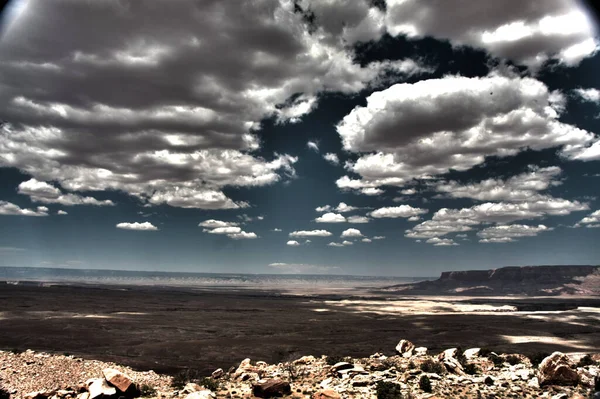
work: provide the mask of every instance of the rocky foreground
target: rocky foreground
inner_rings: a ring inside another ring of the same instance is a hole
[[[16,398],[29,399],[111,399],[144,397],[153,398],[182,398],[189,399],[278,397],[323,399],[354,398],[400,399],[405,398],[534,398],[567,399],[600,398],[600,354],[571,356],[556,352],[546,357],[537,365],[538,358],[531,359],[519,354],[497,354],[477,347],[462,351],[453,347],[435,355],[423,347],[416,347],[409,341],[401,340],[396,348],[397,355],[389,357],[379,354],[360,359],[305,356],[291,362],[272,364],[246,359],[226,372],[219,368],[209,376],[196,375],[192,369],[173,377],[158,375],[152,371],[138,372],[117,365],[65,356],[37,353],[29,350],[22,353],[0,352],[0,399]]]

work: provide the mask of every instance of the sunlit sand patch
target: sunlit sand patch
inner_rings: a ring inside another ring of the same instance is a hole
[[[315,308],[317,309],[313,309],[313,311],[318,312],[328,312],[329,310],[330,309],[319,308]]]
[[[73,316],[74,318],[76,317],[91,318],[110,319],[115,317],[108,315],[93,314],[89,314],[87,315],[81,315]]]
[[[445,314],[460,313],[515,312],[517,307],[506,305],[498,306],[482,304],[473,304],[457,303],[429,300],[411,300],[389,301],[363,300],[344,300],[340,301],[322,301],[326,305],[341,308],[355,312],[360,313],[392,314]]]
[[[123,315],[146,315],[149,313],[143,312],[117,312],[114,314]]]
[[[567,344],[571,347],[576,348],[582,350],[592,350],[597,349],[585,344],[578,340],[572,340],[550,336],[518,336],[502,335],[501,337],[506,340],[512,344],[534,343],[538,343],[556,345],[562,345]]]

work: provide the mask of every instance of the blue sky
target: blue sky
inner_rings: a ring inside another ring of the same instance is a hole
[[[598,264],[600,229],[600,81],[600,42],[594,20],[580,2],[561,0],[531,2],[531,7],[512,8],[491,3],[393,1],[383,2],[256,1],[240,7],[238,2],[88,2],[28,0],[13,3],[3,16],[0,62],[0,266],[21,266],[212,272],[289,273],[432,276],[442,271],[542,264]]]

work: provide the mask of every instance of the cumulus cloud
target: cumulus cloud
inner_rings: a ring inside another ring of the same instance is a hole
[[[300,243],[298,241],[294,240],[291,240],[287,241],[286,245],[291,246],[300,246]]]
[[[308,264],[290,263],[276,262],[278,263],[272,263],[267,266],[273,269],[279,271],[283,273],[300,274],[307,273],[312,274],[336,273],[341,271],[341,268],[337,266],[324,266]]]
[[[500,243],[513,242],[515,238],[528,237],[536,236],[539,232],[554,230],[544,225],[533,226],[520,224],[513,224],[511,225],[504,225],[488,227],[478,232],[477,236],[481,238],[478,242],[487,243]]]
[[[58,210],[57,213],[57,215],[65,215],[69,214],[67,212],[62,210]]]
[[[203,229],[203,233],[204,232],[211,234],[221,234],[223,235],[238,234],[242,232],[241,228],[237,226],[226,226],[224,227],[218,227],[211,229]]]
[[[0,201],[0,215],[30,216],[39,217],[44,216],[48,216],[48,208],[41,206],[36,209],[32,209],[22,208],[15,204],[5,201]]]
[[[584,101],[596,103],[600,103],[600,90],[593,88],[579,88],[574,90],[575,95],[579,98]]]
[[[339,165],[340,162],[338,156],[334,153],[327,153],[323,155],[323,157],[324,159],[333,165]]]
[[[278,123],[295,123],[316,107],[320,92],[352,94],[381,83],[385,76],[408,76],[426,70],[414,60],[375,61],[366,65],[355,64],[352,42],[375,37],[383,30],[383,14],[363,2],[345,7],[354,11],[335,14],[319,3],[310,9],[318,15],[331,15],[336,22],[318,22],[314,30],[291,1],[260,0],[240,7],[238,3],[181,1],[149,3],[93,2],[25,2],[24,10],[3,35],[0,51],[1,106],[6,123],[0,132],[0,166],[17,168],[41,182],[52,181],[72,192],[118,190],[150,204],[189,208],[231,209],[247,207],[248,203],[233,201],[224,194],[224,187],[259,187],[293,177],[296,158],[285,154],[254,155],[260,144],[257,135],[262,118],[273,116]],[[145,23],[132,23],[134,17]],[[54,43],[50,52],[47,43]]]
[[[424,214],[428,212],[428,209],[416,208],[409,205],[401,205],[394,207],[386,207],[380,208],[370,213],[369,215],[374,218],[408,218]]]
[[[274,232],[282,232],[282,229],[278,228],[275,228],[271,230]]]
[[[332,233],[328,231],[324,230],[311,230],[309,231],[303,230],[299,231],[294,231],[290,233],[289,234],[290,237],[327,237],[332,235]]]
[[[509,6],[501,2],[471,2],[467,0],[431,2],[425,2],[417,0],[388,0],[385,24],[387,31],[392,35],[405,35],[411,38],[419,38],[431,36],[441,39],[448,39],[455,46],[466,45],[482,48],[497,57],[505,58],[535,68],[540,67],[545,61],[552,59],[569,66],[577,65],[581,60],[596,53],[599,45],[595,36],[594,22],[580,3],[575,0],[541,0],[531,1],[521,6]]]
[[[446,238],[442,238],[434,237],[427,240],[426,239],[426,243],[432,244],[435,246],[455,246],[459,245],[451,239]]]
[[[361,224],[369,223],[370,219],[368,217],[362,216],[350,216],[346,219],[348,223]]]
[[[333,247],[342,247],[349,246],[353,245],[353,242],[345,240],[341,243],[335,242],[331,242],[328,244],[326,245]]]
[[[372,240],[368,238],[364,238],[360,241],[366,243],[371,243],[372,241]]]
[[[381,240],[387,238],[384,236],[374,236],[373,239],[376,240]]]
[[[33,202],[51,203],[55,203],[67,206],[78,205],[112,206],[116,205],[111,200],[98,200],[95,198],[87,196],[85,197],[75,194],[69,193],[64,193],[56,187],[47,183],[32,178],[31,179],[20,183],[18,187],[18,193],[29,196]]]
[[[356,162],[348,162],[345,168],[360,175],[360,180],[344,176],[335,182],[340,189],[359,190],[384,186],[403,186],[413,179],[427,179],[453,170],[464,171],[483,163],[487,155],[503,157],[517,154],[525,148],[539,150],[561,146],[561,155],[568,159],[593,160],[600,156],[600,142],[592,133],[559,121],[565,98],[559,93],[550,91],[544,83],[533,78],[492,74],[485,77],[472,78],[453,76],[394,85],[383,91],[375,92],[369,96],[365,107],[356,107],[336,126],[346,151],[362,154]]]
[[[307,143],[307,147],[312,150],[316,152],[319,152],[318,142],[314,141],[308,141]]]
[[[330,205],[324,205],[326,206],[321,206],[314,209],[318,212],[327,212],[333,209],[332,208]]]
[[[127,222],[117,223],[116,227],[120,229],[130,230],[145,231],[156,231],[159,229],[151,223],[149,222],[142,222],[144,223],[135,222],[131,223]]]
[[[590,228],[596,228],[600,227],[600,210],[598,210],[594,212],[585,217],[577,223],[574,227],[582,227],[584,226]]]
[[[357,207],[351,206],[341,201],[335,209],[338,212],[343,213],[353,211],[358,209]]]
[[[317,218],[314,220],[318,223],[342,223],[346,222],[346,218],[343,215],[331,212],[328,212]]]
[[[225,227],[237,226],[239,224],[235,222],[229,222],[212,219],[208,219],[198,224],[200,225],[197,226],[204,227],[210,229]]]
[[[341,237],[343,238],[356,237],[362,237],[363,235],[360,230],[352,228],[348,228],[350,229],[345,230],[341,233]]]
[[[236,240],[243,239],[255,239],[259,237],[253,232],[249,232],[241,231],[236,233],[228,234],[228,237]]]
[[[505,180],[499,179],[487,179],[476,183],[462,184],[455,181],[439,182],[434,185],[435,190],[452,198],[468,198],[483,201],[508,201],[512,202],[525,201],[530,201],[535,198],[540,198],[539,192],[562,183],[557,179],[561,175],[562,171],[559,167],[551,167],[541,168],[534,166],[530,166],[528,172],[513,176]]]

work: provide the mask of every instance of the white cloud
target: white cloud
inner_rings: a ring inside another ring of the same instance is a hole
[[[223,227],[227,227],[236,226],[239,224],[235,222],[229,222],[212,219],[208,219],[200,223],[199,224],[198,226],[207,228],[212,229]]]
[[[0,215],[31,216],[37,217],[48,216],[47,212],[47,208],[43,207],[38,207],[37,210],[22,208],[15,204],[5,201],[0,201]]]
[[[335,209],[337,212],[341,213],[350,212],[355,210],[359,208],[357,208],[352,206],[350,206],[343,202],[342,203],[341,201]]]
[[[400,191],[401,194],[406,195],[413,195],[417,193],[417,190],[416,190],[412,188],[408,189],[405,189]]]
[[[289,233],[290,238],[291,237],[327,237],[332,235],[332,233],[328,231],[324,230],[312,230],[308,231],[304,230],[300,230],[302,231],[296,231]]]
[[[600,210],[597,210],[585,217],[577,223],[574,227],[580,227],[584,226],[590,228],[600,227]]]
[[[149,222],[145,222],[141,223],[137,222],[129,223],[127,222],[117,223],[116,227],[120,229],[130,230],[145,231],[156,231],[159,229],[151,223]]]
[[[381,240],[387,238],[384,236],[374,236],[373,239],[376,240]]]
[[[434,189],[452,198],[469,198],[484,201],[508,201],[512,202],[529,201],[536,198],[542,198],[539,194],[539,192],[561,184],[558,178],[562,172],[559,167],[553,167],[539,168],[534,166],[530,166],[529,171],[509,178],[505,180],[497,179],[488,179],[476,183],[462,184],[455,181],[441,182],[435,184]]]
[[[282,232],[282,229],[278,228],[275,228],[271,230],[274,232]]]
[[[327,246],[336,247],[343,247],[344,245],[340,243],[334,242],[330,242],[331,243],[327,244]]]
[[[362,216],[350,216],[346,219],[348,223],[361,224],[369,223],[370,219],[368,217]]]
[[[62,210],[58,210],[57,213],[57,215],[65,215],[69,214],[67,212]]]
[[[76,194],[68,193],[64,193],[59,189],[47,183],[32,178],[32,179],[20,183],[18,187],[18,193],[29,196],[32,201],[46,203],[55,203],[67,206],[78,205],[112,206],[116,205],[111,200],[98,200],[92,197],[84,197]]]
[[[291,246],[300,246],[300,243],[298,241],[294,240],[291,240],[287,241],[286,245]]]
[[[554,59],[563,64],[570,66],[577,65],[582,59],[592,56],[597,51],[598,45],[596,40],[593,19],[579,2],[572,0],[545,0],[523,7],[509,7],[503,2],[464,2],[460,3],[444,1],[440,2],[425,2],[417,0],[388,0],[385,21],[387,31],[393,36],[402,34],[412,38],[431,36],[441,39],[448,39],[454,46],[467,45],[485,49],[494,56],[508,59],[538,69],[547,59]]]
[[[367,243],[371,243],[372,241],[372,240],[368,238],[364,238],[360,241]]]
[[[324,205],[326,206],[321,206],[314,209],[318,212],[327,212],[333,209],[332,208],[330,205]]]
[[[337,266],[324,266],[308,264],[286,263],[280,262],[272,263],[267,266],[281,272],[296,274],[308,273],[311,274],[319,274],[336,272],[340,272],[341,268]]]
[[[364,195],[371,196],[377,196],[384,193],[384,190],[377,188],[371,187],[367,187],[369,188],[364,188],[360,189],[360,193]]]
[[[241,231],[240,232],[228,234],[228,237],[236,240],[241,239],[255,239],[259,237],[253,232],[249,232]]]
[[[336,126],[345,150],[361,154],[357,161],[347,163],[346,168],[362,177],[357,180],[344,176],[336,181],[339,188],[350,190],[388,186],[403,186],[413,179],[427,179],[451,170],[464,171],[483,163],[486,156],[504,157],[517,154],[525,148],[539,150],[562,146],[561,156],[571,159],[590,160],[600,156],[600,143],[592,133],[559,121],[562,106],[560,94],[550,91],[544,83],[533,78],[501,75],[495,73],[485,77],[471,78],[454,76],[393,85],[388,89],[370,94],[365,107],[356,107]]]
[[[320,223],[341,223],[346,222],[346,218],[342,215],[330,212],[328,212],[319,217],[315,219],[315,222]]]
[[[426,239],[426,243],[432,244],[435,246],[455,246],[459,245],[451,239],[446,238],[442,238],[434,237],[427,240]]]
[[[223,234],[221,235],[237,234],[242,232],[241,228],[237,226],[226,226],[224,227],[218,227],[211,229],[203,229],[203,233],[204,232],[211,234]]]
[[[363,235],[360,231],[360,230],[352,228],[350,228],[348,229],[343,231],[341,235],[341,237],[345,238],[352,237],[362,237]]]
[[[308,141],[307,143],[307,147],[312,150],[316,152],[319,152],[318,142],[316,141]]]
[[[579,88],[574,90],[575,93],[581,100],[595,103],[600,104],[600,90],[599,90],[595,88]]]
[[[416,208],[409,205],[401,205],[394,207],[386,207],[380,208],[370,213],[369,215],[374,218],[408,218],[424,214],[428,212],[428,209]]]
[[[346,240],[345,239],[342,243],[342,245],[346,246],[350,246],[353,245],[353,242]]]
[[[527,237],[531,237],[535,236],[541,232],[554,230],[544,225],[533,226],[518,224],[514,224],[512,225],[504,225],[489,227],[482,230],[477,233],[477,236],[481,238],[478,242],[487,243],[499,243],[512,242],[516,238]]]
[[[14,247],[0,247],[0,253],[17,253],[24,252],[25,250],[24,248]]]
[[[412,216],[407,219],[407,220],[413,222],[415,222],[421,220],[421,217],[417,216]]]
[[[324,159],[333,165],[339,165],[340,162],[338,156],[334,153],[327,153],[323,155],[323,157]]]

